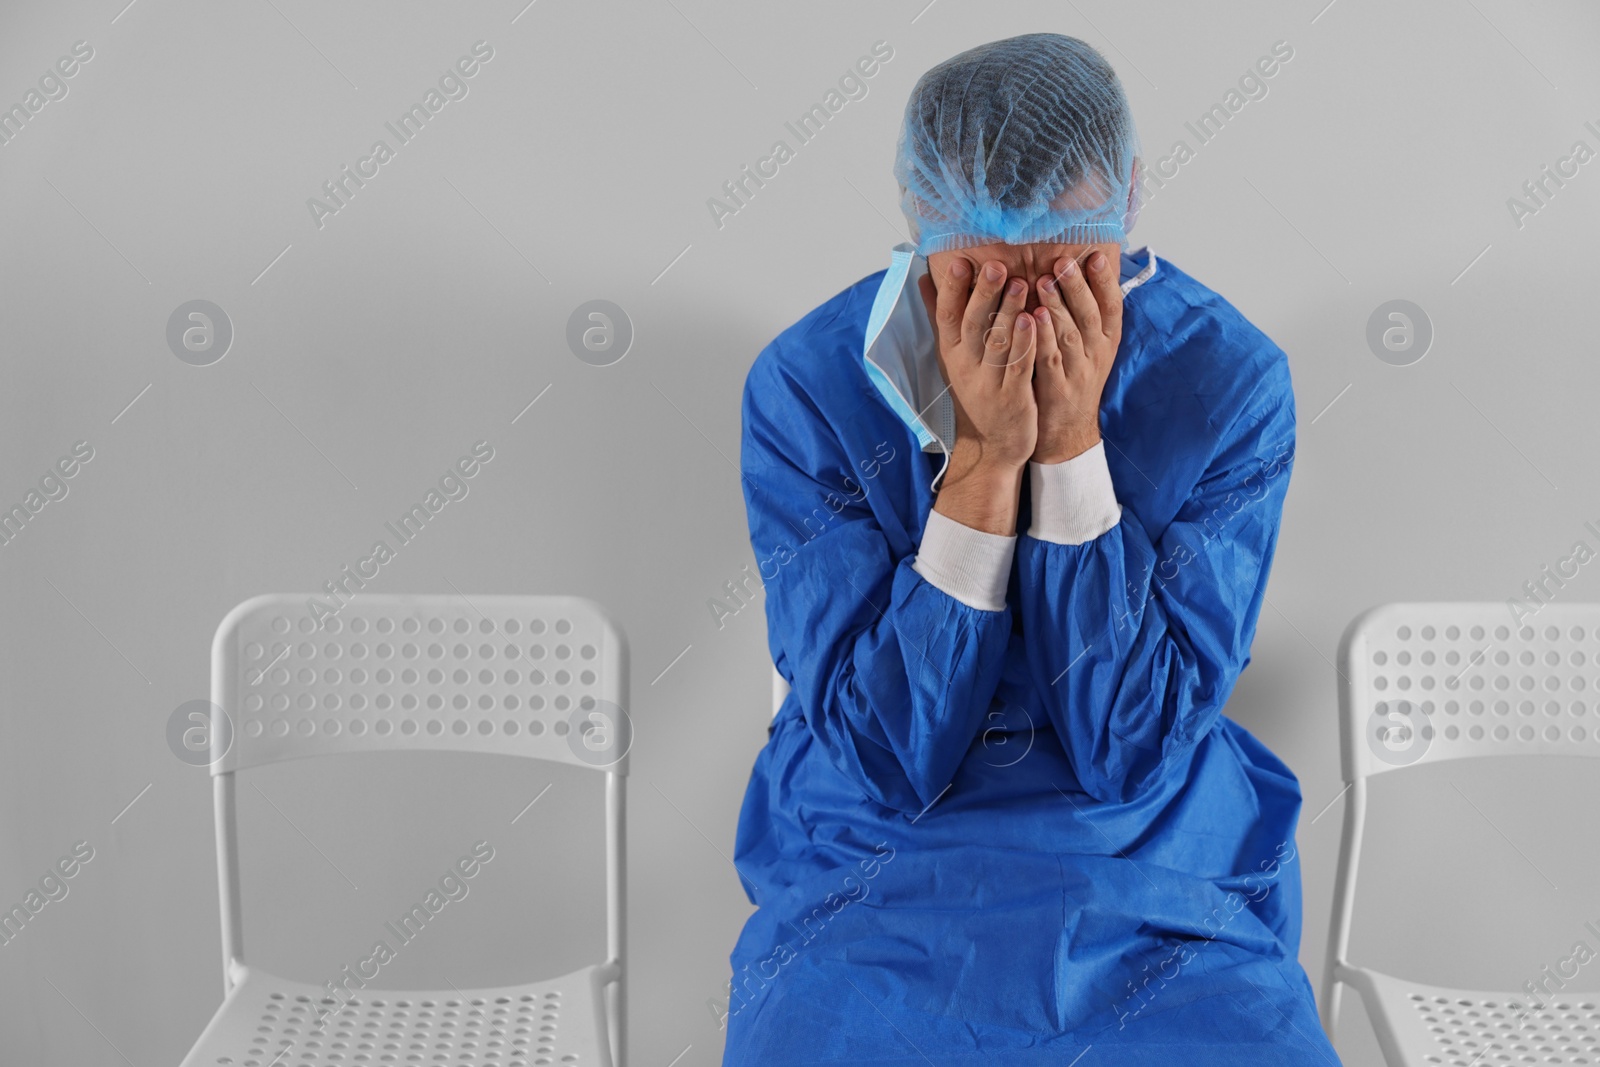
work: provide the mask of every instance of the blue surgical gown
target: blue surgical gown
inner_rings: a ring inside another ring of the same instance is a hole
[[[779,335],[754,361],[743,392],[742,473],[751,537],[763,583],[771,658],[791,687],[754,765],[738,823],[734,862],[755,910],[731,954],[725,1065],[1161,1065],[1337,1064],[1297,955],[1301,923],[1300,865],[1293,836],[1302,798],[1293,772],[1221,709],[1249,660],[1293,459],[1295,410],[1286,355],[1224,299],[1146,248],[1122,256],[1126,294],[1122,340],[1102,398],[1101,429],[1122,518],[1109,532],[1078,546],[1030,538],[1027,478],[1004,611],[969,607],[912,569],[942,459],[907,404],[889,403],[862,361],[874,305],[893,299],[881,270],[838,294]]]

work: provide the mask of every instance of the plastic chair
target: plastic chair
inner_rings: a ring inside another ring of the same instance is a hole
[[[781,708],[791,687],[774,666],[772,673],[772,714],[774,718]]]
[[[1519,623],[1506,603],[1396,603],[1376,607],[1354,618],[1340,641],[1340,713],[1343,773],[1348,789],[1324,984],[1321,1022],[1332,1039],[1345,984],[1358,990],[1389,1067],[1425,1064],[1482,1067],[1505,1062],[1600,1063],[1600,998],[1582,994],[1548,999],[1542,1012],[1524,992],[1479,991],[1426,985],[1350,964],[1347,952],[1370,777],[1443,760],[1528,755],[1600,756],[1600,700],[1586,688],[1600,655],[1600,604],[1547,604]]]
[[[627,651],[623,634],[590,600],[557,596],[360,596],[318,627],[303,596],[275,595],[248,599],[225,616],[212,643],[212,703],[225,711],[233,731],[213,730],[211,742],[221,905],[225,1000],[186,1058],[182,1067],[347,1067],[412,1063],[482,1067],[623,1067],[626,1013],[624,970],[626,706]],[[550,979],[512,986],[436,990],[331,990],[267,973],[245,962],[235,821],[235,772],[289,759],[342,753],[409,750],[491,753],[547,760],[605,772],[607,955],[605,962]]]

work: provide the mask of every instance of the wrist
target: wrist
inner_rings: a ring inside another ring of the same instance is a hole
[[[1001,478],[1021,474],[1026,468],[1029,458],[1006,455],[978,441],[958,436],[952,452],[945,484],[971,476]]]
[[[952,453],[950,465],[940,486],[934,509],[949,518],[974,529],[1001,536],[1015,536],[1021,481],[1026,468],[1026,461],[1014,461],[984,456],[975,450],[964,451],[959,443]]]
[[[1074,431],[1055,436],[1048,442],[1042,440],[1030,458],[1030,462],[1047,465],[1051,465],[1065,462],[1085,453],[1100,443],[1101,437],[1097,427]]]

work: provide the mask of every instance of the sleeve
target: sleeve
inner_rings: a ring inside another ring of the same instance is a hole
[[[925,811],[947,787],[980,728],[998,685],[1012,628],[1012,612],[1002,599],[999,611],[966,604],[920,573],[908,543],[898,553],[868,503],[882,470],[857,471],[816,400],[763,353],[747,378],[743,399],[741,466],[752,543],[766,591],[768,639],[776,669],[788,680],[806,726],[836,768],[861,788],[866,797],[900,811]],[[976,558],[947,536],[947,545],[926,562],[951,588],[981,590],[987,580]],[[913,462],[904,447],[883,465]]]
[[[1077,457],[1054,464],[1028,463],[1033,512],[1029,533],[1034,538],[1064,544],[1078,544],[1095,539],[1116,525],[1121,511],[1111,478],[1102,440]]]
[[[1099,536],[1081,543],[1061,543],[1042,536],[1037,520],[1017,547],[1022,624],[1029,671],[1083,788],[1098,800],[1125,803],[1148,790],[1210,730],[1245,666],[1263,599],[1294,455],[1295,423],[1293,399],[1285,363],[1280,374],[1269,374],[1217,442],[1200,480],[1166,529],[1154,538],[1131,509],[1121,509],[1120,520]]]
[[[1017,537],[992,534],[972,528],[937,511],[930,511],[913,566],[917,573],[962,603],[987,611],[1005,611],[1005,597]]]

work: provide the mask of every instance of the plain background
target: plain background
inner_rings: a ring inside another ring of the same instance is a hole
[[[374,583],[378,592],[575,593],[604,602],[630,635],[636,736],[631,792],[633,1064],[718,1064],[723,1038],[711,1009],[748,906],[727,858],[749,767],[766,736],[770,669],[759,602],[719,623],[708,603],[752,561],[736,470],[740,394],[746,369],[766,341],[822,300],[882,266],[904,231],[890,169],[903,101],[922,70],[976,43],[1036,30],[1080,35],[1118,68],[1152,162],[1281,40],[1294,58],[1150,200],[1132,236],[1223,294],[1289,353],[1300,414],[1298,458],[1253,659],[1226,710],[1292,765],[1303,785],[1304,964],[1320,986],[1341,810],[1333,658],[1345,622],[1386,599],[1510,599],[1600,520],[1592,436],[1600,163],[1589,163],[1520,227],[1506,201],[1581,140],[1600,148],[1599,10],[1576,0],[1190,4],[838,2],[775,7],[688,0],[316,4],[305,0],[8,3],[0,20],[0,104],[10,105],[80,39],[95,56],[0,154],[0,499],[9,508],[79,439],[95,457],[0,555],[0,898],[8,907],[80,839],[96,856],[0,956],[0,1062],[159,1065],[180,1060],[220,1000],[217,898],[208,777],[167,750],[165,725],[176,706],[207,695],[209,638],[229,607],[257,593],[315,590],[354,560],[476,440],[490,440],[496,457]],[[383,980],[477,984],[554,974],[598,956],[597,787],[586,777],[493,762],[356,760],[275,767],[241,789],[249,955],[271,968],[319,981],[356,957],[475,840],[490,840],[497,857]],[[1357,961],[1432,982],[1514,989],[1566,955],[1599,912],[1587,767],[1562,764],[1533,776],[1468,765],[1381,784],[1353,954]],[[317,228],[305,204],[480,39],[495,57],[344,209]],[[717,226],[706,202],[777,139],[880,39],[894,58],[734,216]],[[197,297],[220,304],[236,329],[231,351],[208,368],[180,363],[164,341],[168,315]],[[624,360],[595,368],[568,350],[566,320],[592,298],[622,306],[636,334]],[[1395,368],[1368,349],[1367,318],[1393,298],[1421,305],[1436,334],[1424,360]],[[1357,1012],[1346,1061],[1375,1062]],[[1560,596],[1600,599],[1587,569]],[[510,818],[549,783],[552,793],[516,824]]]

